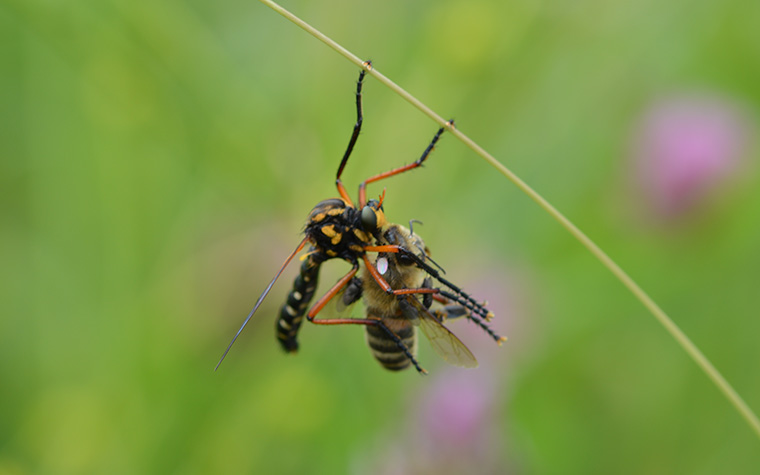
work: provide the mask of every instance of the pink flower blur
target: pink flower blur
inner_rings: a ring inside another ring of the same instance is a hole
[[[423,399],[426,403],[420,408],[421,426],[425,432],[425,437],[429,439],[434,447],[447,447],[454,450],[485,443],[484,429],[494,416],[493,398],[494,394],[493,376],[487,373],[468,372],[460,369],[453,370],[445,368],[441,377],[436,379]]]
[[[703,203],[720,185],[737,172],[740,161],[746,153],[748,124],[745,116],[737,105],[723,99],[707,96],[683,96],[660,101],[644,114],[635,136],[633,153],[637,184],[655,213],[665,217],[673,217],[687,213]]]

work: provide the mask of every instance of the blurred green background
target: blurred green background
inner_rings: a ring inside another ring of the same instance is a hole
[[[494,328],[510,337],[502,349],[463,322],[450,324],[482,362],[478,370],[449,369],[423,342],[419,359],[432,375],[388,374],[370,357],[360,328],[303,326],[298,356],[283,355],[274,338],[274,317],[298,269],[287,270],[217,373],[212,367],[262,290],[297,243],[307,212],[321,199],[335,196],[334,175],[354,122],[353,90],[358,69],[259,2],[0,0],[0,297],[0,473],[758,473],[759,439],[681,349],[605,269],[538,207],[456,140],[445,135],[425,168],[369,187],[370,197],[388,187],[385,208],[391,221],[422,220],[420,232],[451,278],[496,309]],[[314,2],[292,0],[284,5],[376,67],[458,126],[543,194],[623,266],[679,324],[756,411],[760,409],[758,286],[760,263],[760,201],[757,136],[760,101],[760,1],[700,1],[544,2],[529,0]],[[365,86],[365,126],[344,177],[352,194],[362,178],[416,160],[438,127],[370,77]],[[703,156],[679,149],[679,115],[675,113],[676,158],[685,154],[687,163],[661,170],[641,156],[668,156],[668,125],[656,119],[673,99],[687,110],[685,142],[717,134],[711,168],[690,162]],[[343,262],[326,264],[322,284],[329,284],[348,268]],[[714,132],[711,116],[728,116]]]

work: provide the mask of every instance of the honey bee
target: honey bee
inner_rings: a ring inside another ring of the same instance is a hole
[[[499,344],[506,339],[494,333],[486,323],[494,315],[459,288],[442,278],[439,272],[427,263],[430,258],[430,253],[421,237],[405,227],[397,224],[388,224],[383,231],[378,243],[390,247],[397,246],[397,251],[379,253],[373,265],[362,267],[362,278],[355,278],[346,288],[341,298],[342,307],[350,305],[362,297],[366,308],[366,340],[373,355],[384,368],[394,371],[403,370],[413,365],[421,373],[427,373],[416,360],[418,335],[416,328],[420,328],[427,338],[435,352],[448,363],[456,366],[472,368],[478,365],[473,353],[442,323],[448,319],[466,317],[480,326]],[[374,274],[379,273],[395,292],[390,293],[380,285]],[[433,279],[444,281],[449,291],[431,286]],[[443,305],[440,309],[430,310],[434,300]]]

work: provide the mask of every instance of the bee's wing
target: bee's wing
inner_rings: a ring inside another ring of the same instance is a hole
[[[460,340],[426,309],[416,297],[409,295],[406,300],[415,308],[418,318],[414,320],[420,327],[436,353],[451,365],[468,368],[474,368],[478,366],[476,358],[461,340]]]

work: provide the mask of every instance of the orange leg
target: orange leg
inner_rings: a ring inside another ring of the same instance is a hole
[[[411,289],[401,289],[391,291],[395,295],[400,295],[421,294],[437,294],[440,292],[439,289],[433,288],[413,288]]]
[[[340,179],[336,179],[336,185],[339,193],[341,197],[346,203],[348,207],[353,207],[353,205],[352,201],[345,188],[345,187]]]
[[[365,246],[364,249],[365,252],[379,252],[392,253],[396,253],[400,252],[400,246],[396,245],[381,245],[377,246]]]
[[[359,206],[362,207],[366,204],[366,186],[371,183],[411,170],[420,166],[427,158],[433,149],[435,145],[446,128],[442,126],[437,132],[431,142],[418,160],[410,164],[400,167],[391,170],[371,177],[360,184],[359,189]],[[447,126],[453,127],[454,122],[451,120],[447,122]]]
[[[313,322],[315,317],[333,297],[335,297],[341,289],[347,285],[357,272],[359,268],[358,264],[355,264],[351,271],[350,271],[343,277],[323,296],[313,305],[307,315],[307,319]]]
[[[368,270],[376,282],[387,294],[392,295],[426,294],[438,294],[441,289],[433,288],[428,288],[398,289],[394,290],[391,287],[383,277],[365,254],[363,255],[363,259]],[[377,248],[395,248],[398,253],[398,246],[392,245],[387,246],[373,246]],[[380,252],[395,252],[393,251],[377,251]]]
[[[406,346],[397,335],[384,324],[381,320],[373,319],[340,318],[326,319],[316,319],[316,315],[320,312],[329,301],[337,295],[340,290],[348,284],[357,272],[359,267],[357,265],[343,277],[312,307],[307,315],[307,319],[314,324],[327,325],[353,324],[355,325],[376,326],[382,328],[405,354],[420,373],[424,374],[428,373],[419,364]]]

